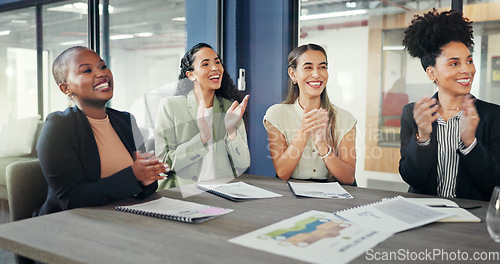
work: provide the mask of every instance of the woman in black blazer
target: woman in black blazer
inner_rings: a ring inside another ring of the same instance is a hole
[[[470,93],[472,83],[476,72],[470,51],[473,44],[471,22],[460,13],[453,11],[438,13],[435,9],[421,16],[416,16],[405,33],[403,44],[412,56],[420,58],[421,63],[429,78],[434,84],[438,92],[431,98],[425,97],[404,107],[401,119],[401,157],[399,170],[403,180],[409,184],[412,192],[450,197],[484,200],[489,200],[494,186],[500,185],[500,107],[474,98]]]
[[[137,152],[136,143],[142,143],[142,137],[134,119],[129,113],[117,111],[104,105],[113,97],[113,76],[102,59],[93,51],[84,47],[71,47],[56,58],[53,65],[53,73],[60,90],[76,103],[76,107],[69,107],[63,112],[54,112],[48,116],[41,133],[37,146],[37,150],[41,166],[49,186],[47,198],[44,204],[34,215],[42,215],[79,207],[104,205],[115,200],[131,196],[142,198],[154,193],[157,188],[157,180],[164,178],[158,174],[170,171],[168,166],[152,154]],[[110,148],[98,136],[100,131],[105,131],[103,139],[113,138],[114,146]],[[94,122],[104,125],[109,130],[98,130]]]

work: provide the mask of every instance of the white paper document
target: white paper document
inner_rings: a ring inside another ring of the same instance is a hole
[[[392,235],[392,234],[373,230],[339,218],[332,213],[317,211],[313,210],[287,219],[229,240],[229,242],[243,246],[313,263],[329,264],[334,263],[346,263],[356,258]]]
[[[449,217],[440,220],[437,222],[481,222],[480,218],[479,218],[465,209],[459,208],[458,204],[453,201],[443,198],[406,198],[409,200],[421,204],[433,207],[433,209],[443,212],[453,213],[453,215]]]
[[[314,198],[340,198],[344,199],[349,198],[354,198],[337,182],[320,183],[308,182],[304,183],[300,182],[293,182],[289,181],[288,184],[293,193],[297,196],[311,197]]]
[[[244,182],[232,182],[234,183],[220,184],[206,184],[198,183],[197,186],[200,189],[223,197],[229,199],[237,201],[241,200],[254,199],[281,197],[282,195],[248,184]]]
[[[364,226],[371,227],[380,231],[395,233],[421,226],[430,223],[452,216],[453,214],[451,213],[439,211],[432,208],[409,200],[400,196],[369,204],[343,210],[335,212],[335,214],[343,218]]]

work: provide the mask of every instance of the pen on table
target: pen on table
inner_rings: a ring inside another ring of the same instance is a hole
[[[445,205],[442,204],[438,205],[427,205],[431,207],[448,208],[457,208],[470,209],[474,209],[481,208],[481,206],[480,205],[474,206],[465,207],[461,206],[457,206]]]

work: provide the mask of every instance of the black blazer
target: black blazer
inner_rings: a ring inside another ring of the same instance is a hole
[[[500,106],[476,99],[474,103],[480,118],[476,133],[477,144],[468,155],[463,155],[458,149],[459,164],[456,187],[456,194],[458,198],[482,200],[489,201],[494,187],[500,184]],[[433,131],[437,131],[437,121],[432,124],[432,131],[430,144],[426,146],[419,146],[416,141],[417,126],[413,116],[414,102],[404,106],[401,118],[401,157],[399,165],[399,171],[404,181],[410,185],[410,192],[437,195],[437,169],[438,149],[437,134]],[[433,98],[438,98],[436,93]]]
[[[33,215],[43,215],[73,208],[104,205],[115,200],[131,196],[142,198],[154,193],[157,188],[157,181],[148,186],[143,186],[136,178],[130,166],[106,178],[100,178],[101,167],[99,153],[92,129],[85,114],[76,107],[71,107],[62,112],[58,111],[50,114],[47,118],[42,130],[37,146],[37,150],[42,170],[49,185],[47,199],[39,211]],[[129,113],[107,108],[106,110],[111,124],[128,151],[131,155],[137,149],[135,143],[143,141],[135,120]]]

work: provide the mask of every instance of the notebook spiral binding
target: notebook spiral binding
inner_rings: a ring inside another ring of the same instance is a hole
[[[161,218],[185,222],[193,222],[192,218],[172,215],[162,214],[145,211],[143,210],[131,209],[120,206],[118,206],[114,209],[121,211],[143,215]]]
[[[344,209],[340,210],[334,212],[334,214],[340,213],[346,211],[354,210],[355,209],[360,208],[377,204],[391,200],[395,199],[402,196],[399,195],[397,196],[396,196],[382,200],[370,203],[357,206]]]

